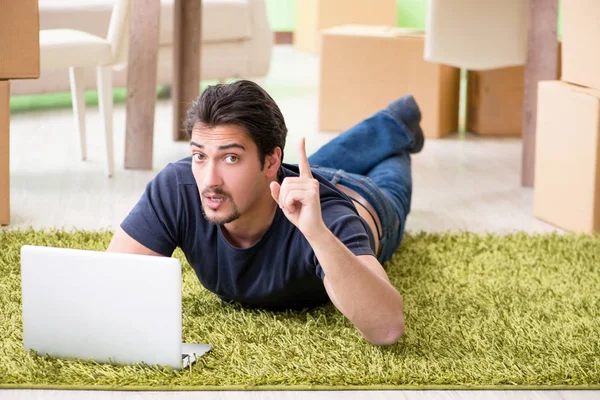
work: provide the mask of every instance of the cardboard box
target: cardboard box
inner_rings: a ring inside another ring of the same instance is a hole
[[[321,36],[320,31],[334,26],[351,24],[396,26],[397,21],[396,0],[296,0],[296,18],[294,36],[294,46],[302,51],[319,52]]]
[[[466,131],[481,135],[498,136],[522,136],[523,112],[525,66],[514,67],[476,71],[467,71],[467,90]],[[558,72],[555,78],[559,80],[561,65],[561,45],[559,41],[558,45],[557,68]]]
[[[467,71],[467,99],[466,122],[466,131],[483,135],[517,136],[521,136],[523,119],[522,115],[524,91],[524,66],[478,71]]]
[[[541,81],[538,87],[538,96],[534,198],[534,215],[538,218],[566,230],[583,233],[590,233],[600,231],[600,90],[582,87],[559,81]]]
[[[0,225],[6,225],[10,223],[10,187],[9,158],[10,151],[9,140],[10,114],[10,82],[6,81],[0,80]]]
[[[459,84],[459,69],[443,65],[426,62],[423,58],[424,42],[424,35],[418,31],[388,27],[360,26],[342,26],[331,28],[323,32],[319,97],[319,130],[339,132],[347,129],[385,107],[394,100],[404,95],[412,94],[421,109],[423,119],[421,125],[426,137],[437,138],[457,131],[458,123]]]
[[[587,87],[600,89],[600,53],[597,48],[600,40],[600,2],[596,0],[569,0],[562,3],[562,42],[563,48],[562,71],[561,80]]]
[[[38,0],[0,0],[0,79],[26,79],[39,78],[40,72],[39,27]]]

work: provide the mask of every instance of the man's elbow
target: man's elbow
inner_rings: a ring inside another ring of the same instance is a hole
[[[378,342],[380,343],[373,343],[380,346],[386,346],[395,344],[399,341],[402,336],[404,332],[404,326],[402,323],[402,327],[395,328],[387,332],[387,334],[383,336],[381,341]]]
[[[404,321],[400,321],[392,326],[385,327],[379,331],[381,333],[374,334],[371,336],[367,337],[364,335],[362,336],[373,345],[381,346],[385,346],[392,345],[398,342],[402,336],[404,332]]]

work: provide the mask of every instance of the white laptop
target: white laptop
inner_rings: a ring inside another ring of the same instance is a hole
[[[39,354],[60,358],[92,359],[100,363],[113,363],[124,364],[139,363],[168,366],[178,369],[186,367],[212,348],[209,344],[182,344],[182,292],[181,265],[178,259],[171,258],[25,245],[21,249],[22,305],[24,347],[26,351],[33,349]]]

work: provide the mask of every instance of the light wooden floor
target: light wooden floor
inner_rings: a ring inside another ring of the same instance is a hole
[[[452,391],[310,391],[285,392],[279,391],[247,392],[111,392],[89,391],[56,391],[6,390],[0,392],[0,396],[3,400],[64,399],[102,400],[109,399],[132,400],[152,400],[156,399],[173,400],[207,399],[214,400],[253,400],[257,399],[272,400],[333,400],[341,399],[346,400],[443,400],[540,400],[598,400],[599,394],[595,391]]]
[[[77,138],[70,109],[12,115],[11,127],[11,184],[12,224],[8,229],[29,227],[42,228],[56,227],[88,229],[116,228],[141,195],[147,182],[167,163],[188,155],[188,143],[171,141],[171,103],[164,100],[158,102],[155,123],[154,154],[154,171],[125,170],[123,166],[124,126],[124,105],[115,106],[116,173],[112,179],[105,178],[103,140],[99,116],[96,107],[88,110],[88,162],[80,162]],[[412,210],[406,227],[410,231],[433,231],[462,230],[503,233],[518,230],[530,232],[549,232],[557,229],[533,217],[533,190],[520,185],[521,139],[489,139],[467,134],[439,140],[427,140],[423,152],[413,157],[414,192]],[[297,161],[295,149],[300,137],[306,135],[309,154],[335,135],[317,132],[318,78],[318,56],[297,51],[289,46],[276,46],[271,71],[266,78],[258,80],[271,94],[280,106],[288,124],[289,136],[286,148],[286,162]],[[325,398],[473,399],[482,397],[494,399],[585,399],[600,398],[600,393],[580,391],[506,391],[484,392],[458,391],[421,391],[345,392],[233,392],[175,393],[87,392],[85,398],[155,398],[186,399],[198,396],[211,399],[300,398],[320,399]],[[72,399],[85,396],[80,391],[0,391],[1,399],[67,398]]]

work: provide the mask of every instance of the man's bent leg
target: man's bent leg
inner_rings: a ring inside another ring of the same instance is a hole
[[[365,175],[374,167],[387,158],[405,153],[419,152],[423,145],[423,134],[419,125],[421,118],[421,113],[412,96],[405,96],[390,104],[387,108],[376,113],[338,136],[323,146],[308,159],[311,165],[342,170],[359,175]]]
[[[405,96],[392,103],[384,110],[363,121],[325,145],[309,158],[310,163],[318,173],[322,173],[335,183],[339,183],[361,194],[376,210],[382,225],[382,234],[380,240],[380,252],[378,259],[382,263],[390,259],[403,238],[406,220],[411,208],[412,188],[411,162],[410,153],[421,151],[424,141],[423,133],[419,125],[421,114],[412,96]]]
[[[382,220],[382,228],[383,232],[380,246],[381,250],[379,258],[382,262],[390,259],[398,247],[404,235],[406,221],[411,208],[412,188],[411,159],[409,153],[405,152],[399,155],[391,157],[383,161],[371,169],[367,175],[368,179],[378,188],[382,195],[377,197],[375,201],[381,198],[385,199],[374,206],[379,213]]]

